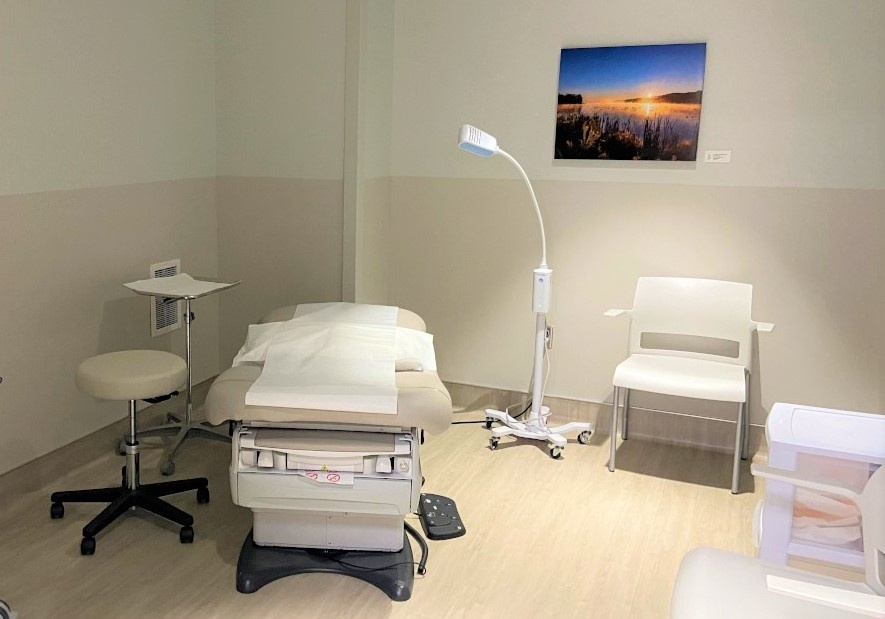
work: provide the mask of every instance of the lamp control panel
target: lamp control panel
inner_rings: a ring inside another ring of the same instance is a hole
[[[533,272],[533,311],[537,313],[547,313],[550,309],[550,305],[552,285],[552,270],[548,268],[544,268],[538,267]]]

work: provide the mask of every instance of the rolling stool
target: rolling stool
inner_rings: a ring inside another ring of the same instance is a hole
[[[207,503],[209,499],[208,481],[205,477],[141,485],[139,479],[139,444],[136,437],[136,400],[155,400],[168,395],[185,382],[188,370],[183,359],[171,353],[153,350],[130,350],[98,355],[83,361],[77,369],[76,384],[81,391],[98,399],[117,400],[129,400],[129,433],[125,446],[126,463],[122,471],[122,483],[119,487],[55,492],[51,496],[50,516],[55,519],[64,517],[64,502],[110,502],[105,508],[83,528],[80,551],[84,555],[94,555],[97,534],[127,510],[140,507],[180,525],[180,543],[192,543],[194,536],[192,516],[158,497],[196,489],[198,503]]]

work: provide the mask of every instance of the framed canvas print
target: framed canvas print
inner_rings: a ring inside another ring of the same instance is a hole
[[[676,44],[561,49],[554,158],[559,159],[673,161],[696,161],[702,97],[706,43]]]

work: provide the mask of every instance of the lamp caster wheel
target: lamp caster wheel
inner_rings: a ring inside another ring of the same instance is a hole
[[[210,502],[210,495],[208,487],[201,487],[197,489],[197,500],[199,504],[204,504]]]
[[[499,440],[497,437],[493,437],[489,439],[489,445],[491,450],[495,450],[498,448]]]
[[[51,503],[50,513],[51,519],[59,519],[63,518],[64,514],[64,507],[62,503],[58,502]]]
[[[577,439],[579,443],[584,445],[589,444],[591,437],[592,433],[589,431],[583,431],[578,435]]]
[[[493,423],[493,419],[489,417],[488,416],[485,420],[485,425],[486,429],[491,429],[492,423]]]
[[[169,476],[175,473],[175,463],[171,460],[167,460],[162,464],[160,468],[160,472],[165,476]]]
[[[81,555],[87,556],[95,554],[96,542],[95,537],[84,537],[81,541],[80,549]]]
[[[561,448],[557,446],[553,445],[554,446],[550,446],[549,451],[551,458],[556,459],[562,459]]]
[[[194,529],[190,526],[184,526],[180,531],[180,542],[183,544],[188,544],[193,543],[194,537]]]

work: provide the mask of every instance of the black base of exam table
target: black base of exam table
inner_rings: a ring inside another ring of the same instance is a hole
[[[404,531],[403,549],[397,552],[359,551],[332,551],[255,545],[251,530],[243,545],[238,561],[236,577],[236,589],[242,593],[253,593],[266,584],[287,576],[308,573],[331,573],[349,576],[362,580],[379,588],[394,601],[407,601],[411,596],[414,580],[415,563],[409,541]]]

